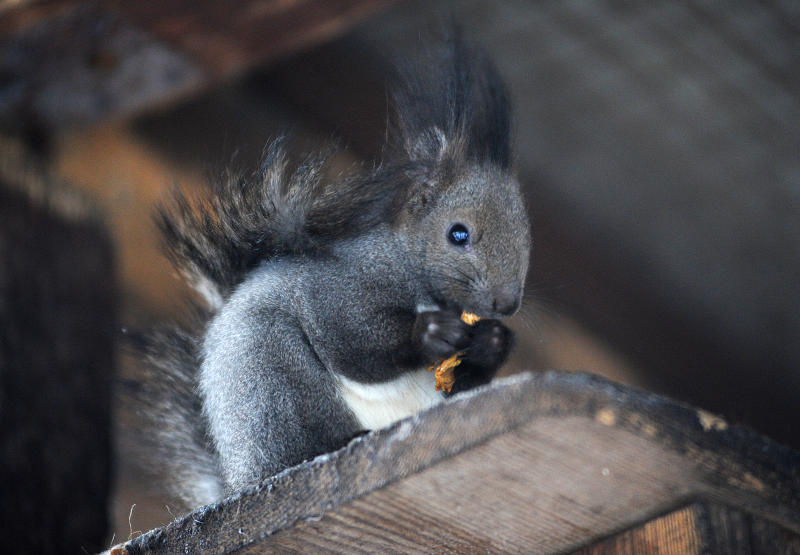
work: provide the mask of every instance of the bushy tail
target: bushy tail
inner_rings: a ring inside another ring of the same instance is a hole
[[[147,336],[137,348],[145,363],[141,383],[135,383],[132,398],[147,421],[146,432],[140,439],[154,450],[168,480],[167,488],[191,508],[220,498],[225,492],[217,457],[210,438],[197,389],[202,331],[233,290],[255,266],[268,259],[289,254],[320,252],[336,240],[361,232],[366,228],[386,221],[390,203],[398,188],[385,188],[376,179],[376,169],[331,178],[326,173],[326,155],[310,157],[291,168],[280,139],[268,145],[260,168],[250,175],[228,174],[211,186],[211,191],[190,196],[176,189],[171,200],[160,207],[156,216],[167,253],[173,264],[206,301],[206,306],[199,310],[194,333],[178,327],[164,328]]]
[[[167,253],[174,265],[203,297],[212,310],[216,310],[248,272],[264,260],[289,254],[311,253],[325,248],[331,241],[354,235],[386,220],[389,203],[395,192],[382,186],[375,178],[376,171],[356,172],[346,176],[338,175],[330,179],[326,164],[332,149],[315,156],[309,156],[293,167],[285,153],[282,139],[277,139],[267,146],[259,169],[251,174],[228,174],[212,185],[211,195],[187,197],[181,190],[175,190],[171,201],[161,206],[157,215],[157,223],[162,233]]]
[[[187,509],[210,503],[222,497],[225,492],[218,461],[213,445],[208,436],[200,400],[196,388],[196,374],[199,366],[198,345],[194,335],[178,327],[159,329],[143,339],[137,349],[142,354],[145,363],[142,376],[133,383],[133,389],[128,397],[133,403],[136,411],[145,421],[137,438],[137,445],[148,452],[148,460],[144,462],[145,470],[158,478],[163,478],[169,494],[183,502]]]

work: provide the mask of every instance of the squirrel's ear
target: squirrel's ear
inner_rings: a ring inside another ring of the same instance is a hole
[[[496,68],[486,54],[466,44],[457,31],[453,31],[442,47],[428,55],[426,60],[413,66],[406,64],[398,70],[402,83],[394,95],[396,114],[394,134],[401,147],[412,160],[438,160],[449,150],[481,163],[489,163],[506,169],[510,163],[510,132],[511,110],[508,92]]]
[[[405,202],[405,209],[409,215],[418,217],[426,213],[439,193],[439,189],[436,184],[428,179],[421,179],[415,181],[413,185],[408,189],[408,193]]]

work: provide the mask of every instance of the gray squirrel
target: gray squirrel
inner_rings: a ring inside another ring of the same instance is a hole
[[[179,193],[159,211],[158,222],[172,261],[208,303],[194,331],[173,327],[153,334],[146,350],[153,376],[145,395],[179,493],[190,507],[208,503],[317,455],[340,448],[360,433],[387,425],[440,402],[445,396],[489,382],[512,349],[513,333],[498,319],[515,314],[521,303],[530,247],[529,225],[519,185],[510,172],[510,105],[508,92],[488,57],[456,37],[448,40],[425,64],[405,69],[393,97],[395,112],[382,162],[329,179],[323,154],[290,165],[280,139],[267,146],[261,167],[251,175],[232,175],[216,184],[210,197],[198,200]],[[455,353],[463,353],[451,394],[435,391],[433,373],[426,368]],[[461,311],[476,313],[482,319],[471,327],[460,320]]]

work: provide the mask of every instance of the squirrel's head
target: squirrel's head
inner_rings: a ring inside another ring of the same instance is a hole
[[[465,161],[431,180],[421,179],[407,205],[403,225],[416,268],[416,275],[426,295],[438,305],[459,311],[466,310],[482,317],[505,317],[516,312],[521,303],[530,250],[529,224],[519,186],[516,180],[506,172],[491,166],[483,166]]]
[[[510,172],[510,127],[511,115],[509,95],[494,65],[484,53],[465,44],[457,33],[431,58],[436,67],[405,69],[402,86],[395,94],[397,114],[394,136],[400,151],[400,159],[406,161],[404,177],[407,181],[402,209],[396,215],[406,237],[427,297],[440,305],[476,313],[480,317],[509,316],[519,308],[528,264],[530,241],[528,221],[519,185]]]

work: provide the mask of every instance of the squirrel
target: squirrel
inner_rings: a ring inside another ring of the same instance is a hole
[[[192,198],[179,191],[158,210],[157,219],[170,259],[207,302],[196,331],[168,327],[151,335],[146,352],[153,374],[145,394],[181,497],[190,506],[206,504],[308,459],[339,448],[364,431],[380,428],[438,403],[445,397],[490,382],[512,348],[513,334],[500,319],[514,314],[521,304],[530,248],[529,224],[519,184],[511,172],[510,96],[493,63],[485,54],[456,37],[447,40],[423,66],[403,68],[383,159],[372,167],[332,178],[325,175],[325,155],[309,156],[295,166],[289,164],[282,139],[268,144],[260,167],[251,175],[232,175],[214,185],[209,198]],[[430,365],[459,352],[462,358],[451,393],[436,392]],[[482,317],[472,326],[459,319],[463,310]]]

